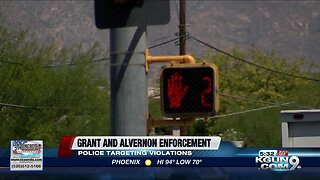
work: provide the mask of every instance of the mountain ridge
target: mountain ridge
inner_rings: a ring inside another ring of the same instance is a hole
[[[187,1],[187,18],[188,30],[190,34],[216,46],[225,50],[234,48],[249,49],[256,49],[268,52],[275,51],[281,55],[293,58],[303,58],[310,63],[314,63],[318,62],[320,43],[320,2],[314,1],[222,1]],[[93,1],[0,1],[0,16],[4,17],[10,28],[17,29],[29,29],[41,43],[45,43],[50,39],[59,43],[63,46],[70,46],[73,44],[82,44],[84,49],[91,47],[95,42],[99,42],[103,49],[108,49],[109,39],[109,35],[108,30],[98,30],[94,25],[94,18]],[[175,34],[178,30],[178,12],[175,2],[171,0],[171,20],[169,24],[161,26],[156,26],[148,27],[148,46],[176,37]],[[152,49],[151,53],[156,55],[163,54],[169,54],[173,55],[178,53],[178,46],[173,43],[161,47]],[[209,50],[191,40],[187,42],[187,52],[201,57]],[[155,40],[161,38],[161,40]]]

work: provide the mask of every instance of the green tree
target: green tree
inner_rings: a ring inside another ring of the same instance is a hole
[[[295,102],[289,105],[319,106],[319,96],[315,98],[309,97],[307,101],[303,92],[309,92],[312,97],[320,93],[315,89],[319,88],[319,83],[277,74],[242,62],[236,61],[230,57],[220,53],[208,53],[204,58],[210,63],[216,64],[220,70],[219,75],[220,93],[248,98],[263,101],[284,103]],[[222,136],[224,140],[244,140],[248,146],[259,147],[263,146],[268,147],[276,147],[280,146],[280,110],[289,108],[287,107],[280,107],[263,110],[221,118],[216,118],[207,122],[209,134]],[[276,53],[267,54],[260,51],[254,50],[246,52],[235,49],[230,52],[233,56],[251,60],[250,62],[283,72],[303,76],[310,76],[310,72],[303,72],[304,61],[300,60],[292,60],[278,56]],[[220,96],[220,110],[219,114],[225,114],[247,110],[267,106],[262,104],[254,103],[244,100],[232,98],[224,96]]]
[[[98,67],[91,61],[99,56],[99,48],[97,45],[86,51],[78,45],[68,48],[59,49],[57,44],[53,42],[40,46],[28,32],[24,31],[12,31],[0,23],[0,102],[5,103],[29,106],[25,108],[18,108],[5,105],[0,106],[0,147],[7,147],[11,139],[42,139],[47,147],[57,146],[62,135],[107,135],[109,127],[109,91],[107,80],[98,73]]]

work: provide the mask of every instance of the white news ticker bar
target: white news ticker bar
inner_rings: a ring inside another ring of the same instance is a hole
[[[221,138],[217,136],[185,136],[181,137],[165,136],[78,136],[74,139],[71,150],[183,150],[218,150],[221,140]],[[155,146],[151,147],[147,146],[148,147],[141,147],[127,146],[131,140],[136,142],[141,140],[142,141],[147,140],[155,142]],[[200,142],[198,143],[203,146],[199,147],[174,147],[177,141],[190,142],[188,143],[195,142]],[[110,141],[116,142],[116,145],[112,146],[104,146],[104,143]],[[170,142],[171,140],[170,146],[163,146],[164,141]],[[121,142],[124,143],[126,147],[121,146]]]

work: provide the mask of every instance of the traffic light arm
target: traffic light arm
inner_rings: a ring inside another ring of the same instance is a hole
[[[148,64],[149,65],[151,63],[159,63],[178,61],[177,62],[192,64],[195,64],[195,60],[192,56],[188,55],[170,56],[150,56],[149,53],[149,49],[147,49],[145,50],[146,68],[147,73],[149,68]]]
[[[175,61],[182,62],[182,63],[195,64],[195,61],[193,57],[189,55],[183,55],[181,56],[149,56],[147,57],[147,61],[150,63],[159,63]]]

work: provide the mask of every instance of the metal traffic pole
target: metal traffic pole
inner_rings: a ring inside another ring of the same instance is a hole
[[[146,26],[138,27],[130,27],[110,29],[110,55],[111,59],[110,68],[111,110],[111,135],[147,135],[146,128],[146,117],[148,108],[147,87],[147,76],[145,68],[145,57],[144,52],[146,48]]]

